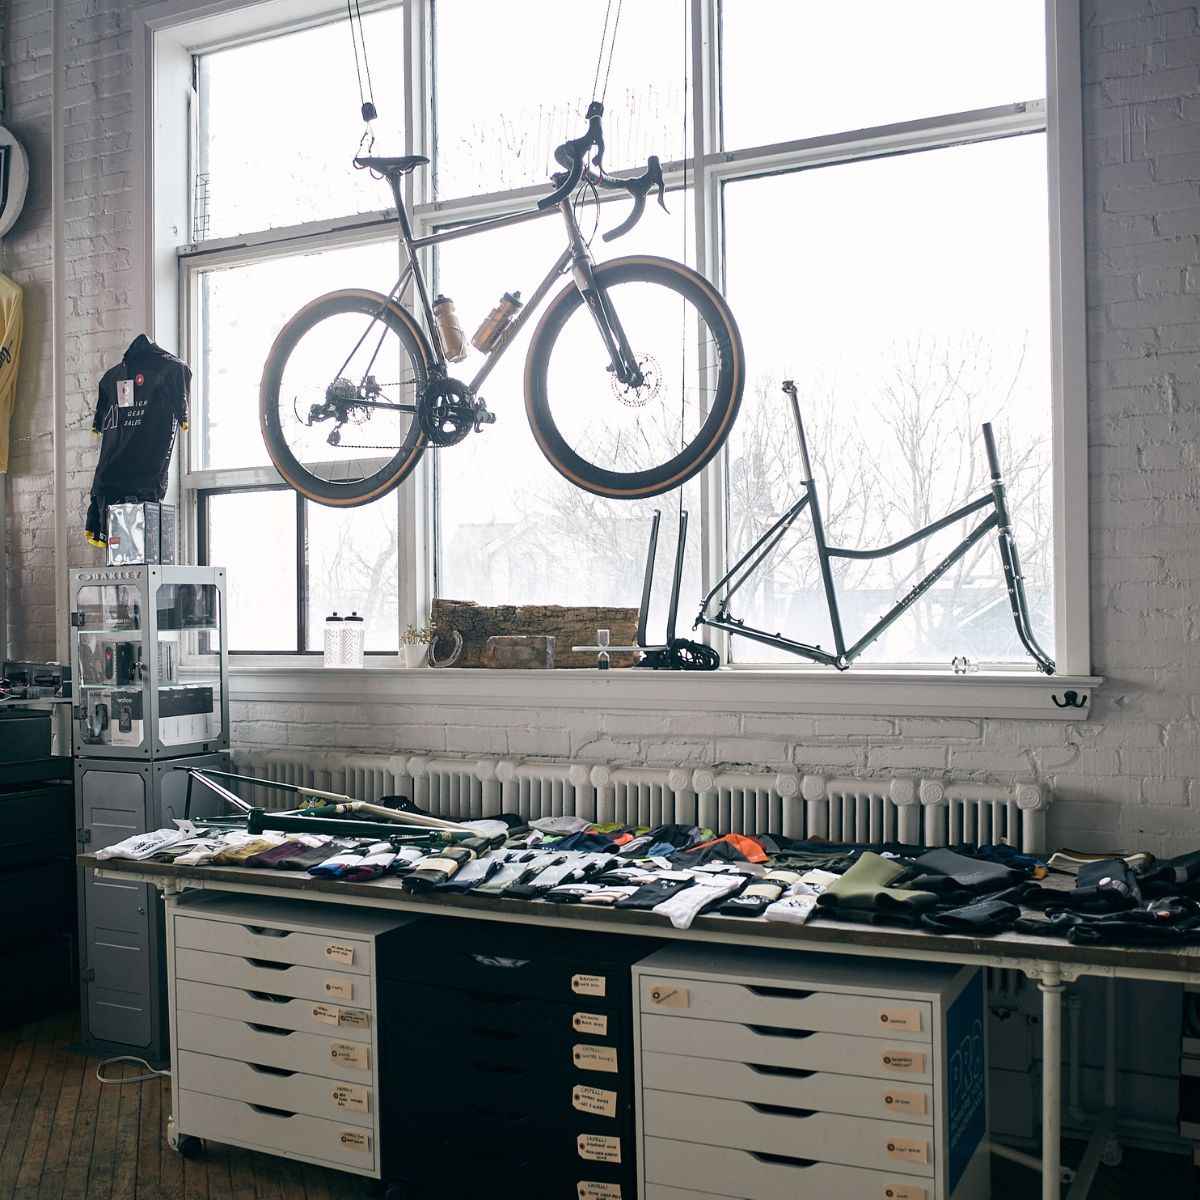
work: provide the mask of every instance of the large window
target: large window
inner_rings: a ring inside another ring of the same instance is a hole
[[[398,491],[358,510],[321,509],[280,488],[257,431],[257,383],[276,332],[304,301],[343,285],[388,291],[398,272],[383,184],[348,166],[362,136],[350,24],[334,15],[303,30],[195,50],[194,242],[179,254],[197,401],[185,475],[210,561],[226,564],[237,604],[230,649],[295,653],[313,650],[326,611],[364,612],[369,650],[395,650],[400,626],[423,615],[434,595],[486,603],[637,604],[653,511],[664,511],[655,620],[661,624],[679,511],[691,515],[681,608],[684,633],[703,594],[794,500],[800,479],[794,427],[779,384],[797,380],[831,542],[864,547],[892,543],[983,491],[987,480],[980,425],[990,420],[997,434],[1039,639],[1055,643],[1054,399],[1044,6],[1036,0],[989,8],[931,0],[902,7],[879,0],[855,8],[852,38],[842,9],[759,0],[641,0],[623,5],[611,62],[595,60],[614,4],[525,0],[485,6],[470,0],[413,0],[413,7],[379,5],[363,18],[377,105],[376,153],[424,152],[433,162],[411,182],[416,231],[529,207],[546,186],[556,144],[582,131],[585,105],[605,85],[606,167],[633,170],[657,153],[667,174],[669,215],[651,204],[636,231],[610,247],[594,239],[596,257],[650,252],[695,264],[725,291],[745,339],[747,380],[742,412],[724,453],[683,491],[636,503],[601,500],[570,486],[542,458],[523,415],[523,345],[509,351],[482,391],[498,422],[458,446],[434,452]],[[987,540],[949,572],[864,657],[873,664],[946,666],[959,654],[981,663],[1031,666],[1013,632],[997,551]],[[564,245],[555,217],[444,244],[427,261],[437,288],[452,297],[468,337],[504,291],[532,291]],[[737,616],[815,645],[830,640],[811,528],[802,518],[738,596]],[[850,641],[914,584],[963,533],[956,528],[882,561],[845,560],[835,575]],[[736,636],[721,648],[732,663],[801,662]],[[250,114],[271,96],[270,138]],[[514,70],[527,55],[536,29],[538,70]],[[619,221],[619,204],[598,214],[601,229]]]

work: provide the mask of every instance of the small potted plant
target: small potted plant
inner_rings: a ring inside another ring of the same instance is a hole
[[[419,667],[424,665],[427,659],[429,647],[434,635],[433,620],[427,620],[421,625],[410,624],[400,633],[400,653],[404,667]]]

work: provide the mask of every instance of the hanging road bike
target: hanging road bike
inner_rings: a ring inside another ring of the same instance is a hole
[[[1006,493],[990,423],[982,426],[991,479],[989,491],[898,542],[872,550],[829,546],[816,493],[807,441],[794,381],[781,384],[790,401],[799,443],[802,472],[800,499],[761,537],[705,597],[694,626],[707,625],[844,670],[983,537],[995,529],[1012,616],[1018,636],[1040,671],[1053,675],[1056,665],[1037,643],[1033,633],[1017,547],[1012,535]],[[806,507],[810,514],[835,648],[834,653],[750,626],[730,613],[730,600],[779,543]],[[834,558],[873,559],[889,555],[921,541],[984,508],[992,510],[947,555],[883,615],[857,642],[847,648],[843,633],[831,563]]]
[[[412,471],[427,445],[449,446],[496,420],[479,394],[481,385],[561,275],[570,273],[571,283],[550,300],[530,340],[524,378],[527,416],[537,443],[555,469],[577,486],[599,495],[622,498],[650,497],[683,483],[703,468],[722,445],[738,413],[744,382],[742,343],[733,316],[715,287],[697,272],[670,259],[636,255],[595,263],[577,220],[575,190],[624,189],[634,198],[633,211],[603,238],[609,242],[634,228],[653,189],[662,205],[664,185],[659,160],[651,156],[645,174],[626,180],[603,175],[602,103],[589,106],[587,133],[558,147],[554,192],[528,211],[444,229],[415,238],[402,195],[402,177],[429,160],[419,156],[354,159],[389,182],[407,266],[388,296],[356,288],[330,293],[307,304],[280,332],[265,363],[260,392],[260,423],[271,459],[287,483],[313,501],[344,507],[368,503],[394,487]],[[567,246],[525,304],[507,295],[472,341],[486,356],[469,383],[450,377],[446,364],[466,356],[461,328],[439,324],[439,298],[432,301],[417,250],[539,217],[557,208],[566,224]],[[422,321],[400,301],[411,286]]]

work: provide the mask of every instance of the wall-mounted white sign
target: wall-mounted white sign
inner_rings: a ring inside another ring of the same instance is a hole
[[[28,182],[28,160],[24,149],[9,130],[0,125],[0,238],[7,234],[20,215],[25,200]]]

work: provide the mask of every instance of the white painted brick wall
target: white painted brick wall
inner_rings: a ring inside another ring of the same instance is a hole
[[[1055,789],[1051,840],[1080,847],[1143,846],[1160,853],[1200,844],[1200,542],[1196,527],[1200,485],[1200,38],[1196,6],[1175,0],[1083,0],[1085,160],[1094,668],[1109,678],[1087,719],[1074,725],[1019,721],[682,713],[584,713],[558,709],[491,710],[464,704],[434,711],[409,705],[234,704],[234,732],[240,744],[555,756],[661,764],[724,761],[800,769],[1039,778]],[[136,332],[128,308],[132,289],[130,6],[110,0],[64,0],[66,44],[54,48],[45,0],[9,0],[4,42],[9,123],[28,147],[34,167],[29,206],[3,247],[3,268],[27,288],[27,330],[15,435],[35,439],[17,444],[11,476],[13,570],[10,607],[16,653],[40,657],[54,649],[54,498],[51,493],[49,313],[52,253],[60,253],[66,266],[65,396],[71,427],[89,423],[95,383]],[[89,434],[71,428],[66,489],[71,566],[99,561],[79,533],[95,458]],[[58,72],[66,101],[66,241],[54,248],[50,234],[49,144],[51,72]]]

